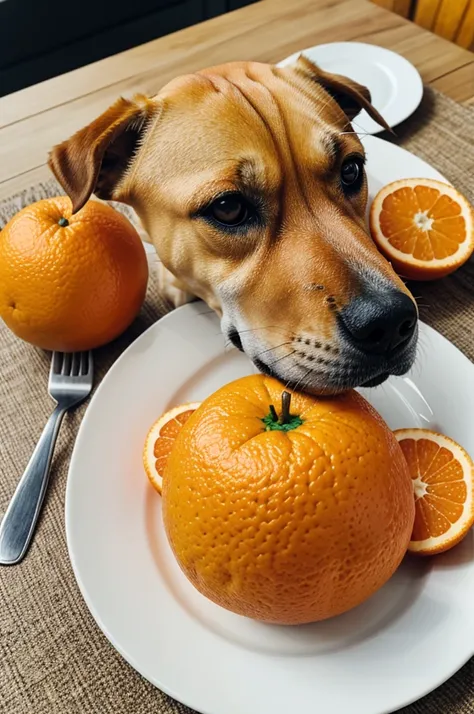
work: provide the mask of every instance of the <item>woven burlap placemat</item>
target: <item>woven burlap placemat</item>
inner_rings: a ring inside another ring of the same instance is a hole
[[[75,437],[84,412],[84,406],[65,417],[54,459],[50,486],[35,541],[21,566],[0,569],[0,711],[9,714],[183,714],[191,711],[167,697],[130,668],[99,631],[79,593],[68,558],[64,526],[64,499],[68,465]],[[50,356],[19,341],[1,324],[0,334],[0,514],[4,511],[51,410],[46,388]],[[474,111],[459,105],[428,88],[421,107],[413,117],[397,130],[397,142],[434,165],[474,203]],[[474,361],[474,264],[473,260],[453,276],[433,284],[415,286],[414,293],[420,297],[422,318],[456,344],[470,359]],[[474,714],[474,659],[453,677],[433,693],[400,711],[404,714]],[[95,354],[97,384],[118,356],[143,330],[170,308],[159,295],[157,265],[153,262],[147,299],[138,319],[123,337]],[[59,191],[52,179],[0,204],[0,227],[22,206]],[[317,703],[308,701],[307,713],[319,711]]]

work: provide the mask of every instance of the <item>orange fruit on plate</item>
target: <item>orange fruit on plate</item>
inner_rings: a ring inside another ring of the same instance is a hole
[[[415,498],[415,519],[414,528],[409,547],[409,551],[422,555],[430,555],[443,552],[451,548],[462,540],[474,523],[474,463],[464,449],[451,439],[438,433],[423,429],[402,429],[394,432],[407,461],[413,483]]]
[[[151,427],[146,438],[143,454],[143,462],[146,473],[152,485],[160,494],[162,493],[163,473],[177,436],[183,426],[189,418],[200,405],[200,403],[187,403],[174,408],[168,411],[159,418]]]
[[[378,247],[400,275],[409,279],[424,281],[440,278],[453,272],[468,260],[474,249],[474,212],[467,199],[451,186],[442,182],[428,179],[406,179],[387,184],[375,197],[370,210],[370,230],[373,238]]]
[[[71,201],[66,197],[57,197],[40,201],[25,208],[15,215],[0,233],[0,317],[17,336],[43,349],[73,352],[97,347],[111,341],[126,329],[136,316],[145,297],[148,275],[146,254],[139,235],[127,219],[108,205],[91,200],[77,214],[71,215]]]
[[[263,375],[251,375],[228,384],[206,399],[180,429],[163,472],[163,519],[168,538],[181,569],[198,590],[214,602],[238,614],[273,623],[294,624],[310,622],[337,615],[363,602],[389,579],[406,553],[414,522],[413,492],[407,464],[392,432],[374,409],[356,391],[325,399],[292,392],[288,419],[281,425],[283,384]]]

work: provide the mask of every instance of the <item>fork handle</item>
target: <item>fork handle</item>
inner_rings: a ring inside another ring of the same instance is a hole
[[[0,525],[0,565],[12,565],[20,562],[26,553],[34,532],[44,498],[49,479],[50,467],[55,444],[66,408],[58,405],[48,420],[24,473],[19,482]]]

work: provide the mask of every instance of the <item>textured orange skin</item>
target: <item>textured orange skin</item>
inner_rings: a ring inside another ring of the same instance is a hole
[[[277,380],[255,374],[228,384],[205,401],[186,423],[179,434],[164,473],[163,512],[165,528],[175,556],[187,577],[202,594],[224,607],[239,614],[278,624],[300,624],[324,619],[344,612],[364,601],[389,579],[406,553],[414,522],[414,499],[410,475],[400,447],[383,420],[357,392],[351,392],[325,400],[293,392],[291,412],[300,415],[305,423],[290,432],[264,431],[262,418],[268,414],[270,403],[279,408],[283,386]]]
[[[146,255],[139,235],[127,219],[107,205],[91,200],[76,215],[71,215],[71,203],[68,197],[58,197],[37,202],[16,214],[0,233],[0,317],[17,336],[43,349],[65,351],[76,351],[94,348],[111,341],[126,329],[136,316],[144,300],[148,276]],[[68,226],[62,227],[57,223],[62,216],[70,222]]]

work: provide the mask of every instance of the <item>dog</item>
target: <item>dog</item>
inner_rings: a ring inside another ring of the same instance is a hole
[[[245,352],[261,372],[274,376],[292,388],[320,395],[335,394],[354,387],[379,385],[390,375],[406,374],[416,357],[418,312],[413,296],[372,242],[366,226],[367,184],[364,149],[350,122],[363,109],[384,128],[387,124],[371,104],[370,91],[353,81],[324,71],[302,56],[294,65],[284,68],[252,62],[228,63],[174,79],[154,97],[137,96],[132,100],[121,99],[89,125],[51,151],[48,165],[72,201],[73,212],[80,210],[94,192],[99,198],[124,202],[134,207],[162,262],[185,290],[203,299],[220,317],[223,334],[238,348]]]

